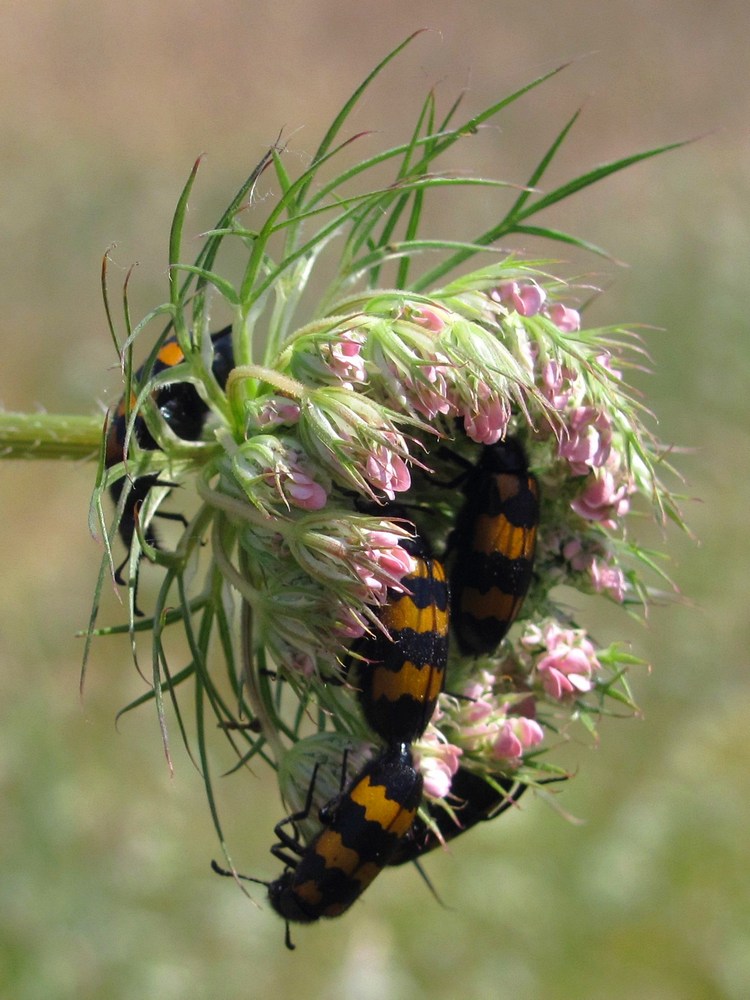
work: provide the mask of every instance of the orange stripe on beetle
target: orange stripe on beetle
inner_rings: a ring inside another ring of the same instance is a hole
[[[176,339],[170,337],[162,346],[157,355],[157,361],[165,368],[173,367],[180,363],[184,360],[185,356]]]

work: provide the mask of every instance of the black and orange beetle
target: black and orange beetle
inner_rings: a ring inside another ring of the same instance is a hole
[[[484,447],[478,462],[464,479],[465,502],[458,515],[449,545],[452,556],[450,579],[453,627],[460,651],[465,654],[487,654],[494,651],[519,613],[532,579],[539,513],[539,492],[537,480],[529,470],[524,450],[516,439],[509,439]]]
[[[280,822],[274,829],[279,842],[270,849],[287,866],[281,876],[270,883],[243,875],[239,877],[268,886],[269,902],[286,922],[286,945],[291,949],[289,922],[312,923],[319,919],[339,916],[349,908],[389,862],[412,827],[422,795],[422,777],[414,768],[409,747],[403,744],[388,748],[368,764],[352,779],[344,790],[320,809],[321,829],[306,846],[283,828],[305,820],[311,811],[315,777],[314,772],[304,809]],[[235,876],[212,861],[212,869],[223,876]]]
[[[208,415],[208,407],[192,382],[180,381],[161,386],[154,393],[153,400],[165,422],[176,436],[187,441],[197,440],[201,434]],[[109,490],[115,505],[120,501],[123,491],[127,490],[117,531],[129,551],[135,532],[137,512],[152,487],[159,482],[158,475],[146,475],[133,480],[123,477],[110,485]],[[127,426],[127,408],[123,397],[112,415],[108,429],[105,454],[105,467],[110,468],[123,461]],[[234,363],[231,327],[226,327],[211,336],[213,351],[212,371],[219,385],[224,388]],[[184,355],[175,337],[170,337],[162,344],[150,372],[152,376],[180,364],[184,359]],[[158,445],[148,428],[144,418],[138,414],[133,423],[133,435],[139,447],[146,451],[158,450]],[[157,539],[153,528],[149,527],[145,535],[146,541],[156,547]],[[123,583],[121,573],[128,556],[114,573],[117,583]],[[161,518],[182,520],[182,515],[160,512]],[[133,375],[136,384],[142,380],[144,372],[143,366]]]
[[[377,612],[382,630],[373,626],[373,631],[356,642],[350,650],[348,669],[354,673],[364,716],[371,727],[389,746],[413,742],[423,734],[433,714],[438,697],[443,688],[448,651],[449,593],[443,564],[433,557],[425,540],[416,533],[412,537],[400,539],[400,544],[413,559],[414,568],[400,580],[401,590],[389,589],[386,602]],[[396,509],[388,512],[389,517],[401,517],[400,512]]]

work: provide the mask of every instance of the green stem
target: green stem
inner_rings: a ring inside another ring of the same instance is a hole
[[[63,459],[68,460],[97,459],[101,448],[102,430],[104,420],[102,416],[63,415],[42,413],[34,414],[0,412],[0,459]]]

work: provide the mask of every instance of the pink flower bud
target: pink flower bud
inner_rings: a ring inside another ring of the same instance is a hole
[[[551,623],[543,630],[547,651],[537,662],[536,669],[546,692],[553,698],[560,699],[574,692],[586,692],[592,688],[591,674],[601,668],[593,646],[582,630],[562,629],[555,623]]]
[[[385,602],[389,588],[393,590],[404,590],[400,583],[403,577],[413,572],[415,565],[414,559],[399,543],[401,537],[392,532],[382,531],[369,531],[367,541],[368,548],[361,554],[355,553],[353,562],[355,571],[363,586],[362,597],[365,603],[379,605]]]
[[[427,731],[419,742],[417,751],[414,755],[415,766],[423,775],[425,792],[434,798],[442,798],[449,794],[452,776],[457,772],[463,751],[455,745],[445,742],[433,731]]]
[[[510,309],[514,310],[520,315],[527,317],[535,315],[540,311],[546,300],[547,295],[544,289],[534,281],[518,283],[514,281],[501,284],[497,289],[490,293],[491,297],[498,301]]]
[[[377,445],[366,461],[365,474],[369,482],[376,487],[381,489],[389,499],[394,499],[396,492],[403,492],[409,489],[411,482],[408,468],[402,457],[384,445]]]
[[[433,333],[440,333],[446,326],[445,319],[434,309],[421,305],[412,307],[409,318],[412,322],[428,330]]]
[[[585,475],[593,468],[605,465],[610,455],[612,442],[611,421],[607,415],[593,407],[577,407],[570,412],[559,443],[559,455],[569,461],[573,473],[577,475]]]
[[[359,638],[367,631],[365,624],[357,613],[347,606],[340,606],[338,614],[338,620],[334,626],[334,634],[344,642]]]
[[[445,373],[447,369],[442,365],[425,365],[420,367],[421,380],[416,380],[409,386],[411,402],[415,410],[431,421],[439,414],[447,414],[456,409],[448,397],[448,388]],[[425,378],[430,385],[424,383]]]
[[[555,303],[548,308],[547,313],[551,321],[563,332],[574,332],[580,330],[581,324],[581,320],[580,313],[576,310],[561,304]]]
[[[522,757],[524,752],[542,741],[544,737],[544,732],[542,728],[535,720],[524,717],[510,716],[503,725],[499,735],[493,744],[492,751],[496,758],[507,758],[511,760],[515,760]]]
[[[625,576],[620,568],[610,566],[599,560],[593,559],[590,568],[591,577],[595,591],[601,593],[606,593],[615,600],[621,603],[624,599],[626,587]]]
[[[467,435],[471,440],[487,445],[493,444],[502,439],[505,433],[511,415],[510,406],[507,400],[495,397],[491,398],[488,394],[487,398],[477,400],[475,412],[464,412],[464,428]]]
[[[619,380],[622,378],[622,372],[614,366],[612,355],[608,352],[602,352],[601,354],[597,355],[596,360],[601,366],[611,373],[613,377]]]
[[[300,674],[308,679],[315,676],[316,670],[315,660],[310,654],[300,650],[294,650],[288,664],[292,671]]]
[[[513,731],[509,722],[506,722],[494,743],[492,749],[493,755],[497,758],[505,758],[512,759],[521,757],[523,752],[523,745]]]
[[[368,533],[369,548],[367,553],[368,557],[378,565],[385,574],[397,580],[415,571],[416,564],[415,560],[400,543],[401,537],[393,532],[376,530]]]
[[[284,486],[284,493],[291,504],[301,509],[308,510],[318,510],[325,506],[327,499],[327,494],[324,488],[298,469],[290,471],[290,478]]]
[[[300,409],[299,404],[283,396],[273,396],[263,401],[261,407],[256,416],[247,418],[251,424],[259,429],[268,430],[284,425],[294,425],[299,419]]]
[[[577,377],[577,373],[571,369],[565,367],[555,360],[549,360],[542,366],[542,391],[554,408],[560,411],[564,409],[570,399],[572,388],[572,383]]]
[[[614,529],[616,525],[616,518],[624,516],[629,510],[629,497],[630,487],[626,482],[616,486],[613,474],[607,470],[599,470],[596,475],[590,478],[582,494],[571,502],[571,508],[579,515],[587,520],[601,523],[605,528]]]
[[[421,771],[424,781],[424,790],[426,794],[435,798],[442,798],[449,793],[451,785],[451,775],[443,761],[430,757],[424,757],[421,763]]]
[[[590,568],[593,557],[588,553],[584,549],[580,539],[574,538],[566,543],[562,548],[562,556],[570,565],[573,570],[580,572]]]
[[[276,464],[263,470],[262,475],[268,484],[275,487],[277,492],[287,504],[306,510],[318,510],[325,506],[327,499],[327,491],[309,475],[303,467],[300,452],[290,447],[286,452],[280,453],[276,457]]]
[[[353,383],[366,383],[367,375],[364,360],[361,356],[361,348],[364,341],[364,335],[355,331],[345,331],[328,347],[330,368],[342,381],[345,385],[351,388]]]

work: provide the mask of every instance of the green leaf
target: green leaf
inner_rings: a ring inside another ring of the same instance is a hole
[[[251,193],[256,183],[271,161],[274,149],[272,146],[264,154],[259,162],[242,184],[214,227],[217,235],[209,238],[201,249],[195,261],[195,266],[201,268],[210,273],[223,238],[222,231],[228,228],[245,200]],[[195,290],[194,315],[201,315],[204,307],[204,297],[205,281],[199,277]],[[180,302],[186,298],[192,279],[192,275],[180,286],[179,297]]]
[[[197,158],[181,194],[173,218],[170,232],[169,249],[169,265],[170,300],[175,307],[180,302],[180,292],[173,269],[180,260],[182,235],[185,217],[187,212],[188,201],[201,161],[202,157]]]
[[[442,134],[429,138],[435,140],[434,145],[430,145],[428,154],[430,162],[459,140],[468,136],[476,134],[482,124],[488,121],[527,93],[553,77],[570,65],[566,63],[535,79],[466,121],[463,125],[457,127],[446,134]],[[418,164],[416,170],[422,169],[422,164]]]
[[[538,184],[580,114],[580,108],[568,121],[558,135],[529,178],[527,185],[527,189],[534,189]],[[506,220],[517,218],[523,206],[532,194],[532,190],[525,190],[507,213]]]
[[[612,255],[598,245],[559,230],[548,227],[541,227],[525,225],[516,225],[512,231],[516,234],[527,235],[541,238],[574,246],[596,255],[603,257],[611,261],[616,262]]]
[[[405,240],[386,247],[379,248],[372,253],[353,262],[346,277],[352,277],[388,260],[408,258],[415,254],[423,253],[428,251],[469,250],[474,254],[479,252],[490,253],[505,253],[498,248],[488,247],[477,247],[473,244],[459,241],[435,240]],[[396,287],[403,288],[402,284]]]
[[[685,145],[684,140],[655,148],[605,164],[570,181],[546,195],[539,198],[526,210],[517,214],[513,221],[515,223],[536,213],[549,206],[565,199],[593,184],[615,173],[635,164]]]
[[[178,263],[170,266],[173,271],[182,271],[200,276],[203,283],[209,283],[214,286],[231,305],[235,306],[239,304],[239,298],[234,288],[231,283],[214,272],[209,271],[204,268],[192,265]]]
[[[521,231],[521,221],[597,182],[616,172],[641,161],[682,146],[685,142],[676,142],[621,159],[592,170],[559,187],[553,191],[536,199],[524,210],[519,212],[512,218],[507,215],[497,224],[476,238],[475,242],[478,247],[490,244],[512,233]],[[473,255],[468,251],[461,251],[447,261],[420,277],[411,287],[415,290],[421,290],[432,285],[447,273],[459,266]],[[565,242],[573,242],[572,238]],[[573,118],[567,128],[572,124]]]
[[[319,165],[326,159],[326,155],[343,125],[362,96],[371,83],[377,78],[390,62],[417,37],[427,29],[419,29],[410,35],[390,52],[386,56],[367,76],[346,102],[330,126],[319,146],[313,158],[311,170],[307,172],[309,176],[299,190],[299,200],[302,201]]]

